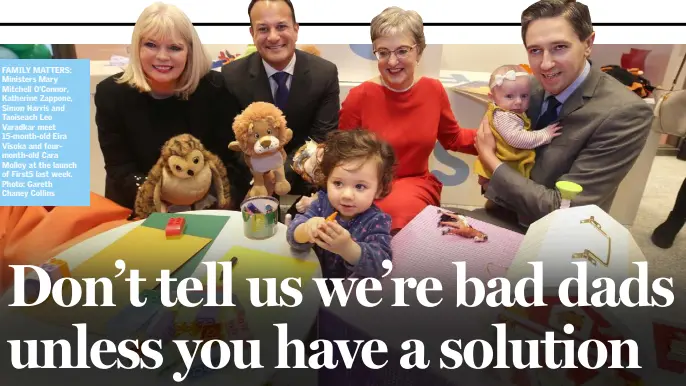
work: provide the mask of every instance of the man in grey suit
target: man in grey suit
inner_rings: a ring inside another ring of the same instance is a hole
[[[290,0],[251,0],[248,9],[251,24],[250,30],[257,52],[223,66],[221,70],[228,88],[240,112],[253,102],[263,101],[275,104],[283,111],[289,128],[293,130],[293,139],[284,147],[289,159],[286,162],[286,176],[291,185],[290,194],[307,195],[314,189],[292,170],[291,163],[294,153],[309,138],[319,142],[323,141],[330,131],[337,129],[340,104],[338,72],[335,64],[322,58],[296,49],[296,44],[299,27],[296,21],[293,5]],[[244,186],[241,193],[247,193],[250,176],[246,175],[241,182]]]
[[[481,163],[494,174],[485,190],[485,197],[501,207],[516,213],[519,223],[526,226],[560,207],[561,197],[554,184],[561,180],[572,181],[582,186],[584,191],[572,201],[572,206],[594,204],[608,212],[619,185],[633,165],[643,148],[650,130],[653,114],[649,105],[625,86],[590,63],[589,59],[595,35],[588,9],[584,4],[567,0],[542,0],[528,7],[522,14],[522,36],[535,79],[528,115],[532,119],[532,129],[540,129],[558,120],[562,127],[561,134],[548,145],[536,149],[536,160],[529,180],[498,160],[495,154],[495,140],[488,127],[482,124],[478,131],[476,144]]]

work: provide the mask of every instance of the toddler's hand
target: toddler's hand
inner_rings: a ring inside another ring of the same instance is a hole
[[[343,255],[350,250],[351,243],[354,243],[350,233],[338,223],[334,222],[325,222],[320,228],[316,242],[322,248],[339,255]]]
[[[553,138],[558,136],[562,134],[559,132],[562,128],[562,127],[559,122],[558,123],[554,123],[544,128],[548,133]]]
[[[308,242],[313,243],[315,242],[318,235],[321,228],[322,230],[323,223],[325,226],[326,219],[322,217],[313,217],[306,221],[303,225],[306,226],[306,233],[309,237]]]

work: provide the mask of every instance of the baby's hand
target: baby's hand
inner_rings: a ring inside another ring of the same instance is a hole
[[[349,231],[344,228],[339,224],[335,222],[325,222],[321,227],[318,235],[318,239],[314,242],[322,248],[336,254],[341,255],[345,254],[345,252],[350,250],[351,246],[354,242]]]
[[[558,136],[562,134],[559,132],[562,128],[562,126],[558,123],[554,123],[544,128],[552,138],[553,138]]]
[[[322,217],[313,217],[308,220],[303,224],[306,228],[306,233],[309,237],[308,242],[313,243],[315,242],[318,235],[320,229],[326,229],[322,227],[326,224],[326,219]]]

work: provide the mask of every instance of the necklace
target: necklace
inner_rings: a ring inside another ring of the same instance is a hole
[[[414,86],[415,82],[413,81],[411,85],[408,87],[404,89],[399,90],[391,87],[384,81],[382,77],[380,77],[381,84],[388,89],[395,92],[400,93],[405,92],[412,88]]]

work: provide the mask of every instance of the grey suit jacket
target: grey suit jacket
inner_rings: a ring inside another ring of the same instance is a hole
[[[652,108],[639,97],[618,81],[592,65],[588,76],[563,104],[559,119],[562,126],[561,135],[553,139],[551,143],[537,149],[535,163],[529,180],[504,164],[497,168],[488,186],[485,197],[504,207],[516,212],[521,222],[527,225],[560,207],[560,194],[555,188],[555,183],[560,180],[572,181],[581,185],[584,191],[572,201],[572,206],[595,204],[607,212],[610,208],[619,185],[631,168],[645,145],[651,126],[653,115]],[[533,128],[540,114],[544,93],[543,89],[536,82],[528,112]]]
[[[293,139],[284,148],[289,156],[286,165],[287,178],[292,185],[290,194],[308,194],[312,189],[289,167],[294,153],[309,138],[321,143],[329,132],[338,128],[338,115],[340,107],[340,89],[337,68],[335,64],[322,58],[296,49],[296,61],[288,99],[288,104],[284,112],[288,126],[293,132]],[[243,111],[251,102],[260,101],[274,103],[269,81],[260,55],[256,52],[245,58],[233,61],[222,67],[221,71],[227,88],[238,111]]]

